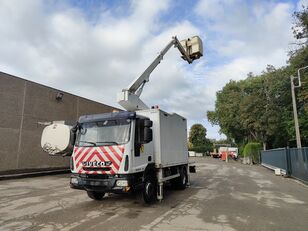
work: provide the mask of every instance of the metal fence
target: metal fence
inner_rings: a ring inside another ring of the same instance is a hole
[[[308,183],[308,147],[299,149],[297,148],[288,148],[276,149],[261,151],[261,164],[266,167],[272,169],[280,168],[285,175],[291,176],[307,183]]]

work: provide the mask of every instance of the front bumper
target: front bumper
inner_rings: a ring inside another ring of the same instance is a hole
[[[132,179],[130,179],[129,175],[116,176],[96,175],[76,174],[71,174],[70,183],[70,187],[74,189],[78,189],[90,191],[108,192],[121,193],[126,193],[131,191],[132,189],[131,184],[132,186]],[[128,184],[124,186],[118,186],[117,187],[116,182],[120,180],[125,180],[129,183]]]

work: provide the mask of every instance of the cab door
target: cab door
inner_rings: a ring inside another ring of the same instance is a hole
[[[154,161],[153,156],[153,152],[154,148],[152,140],[153,139],[152,135],[152,131],[150,128],[152,123],[148,122],[150,120],[148,119],[141,119],[137,118],[135,122],[135,129],[134,144],[133,167],[133,171],[136,172],[144,171],[144,170],[148,164],[153,162]]]

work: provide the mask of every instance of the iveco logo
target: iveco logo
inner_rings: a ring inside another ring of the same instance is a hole
[[[109,166],[113,163],[110,161],[103,162],[101,161],[97,162],[95,161],[83,161],[82,163],[84,167],[100,167]]]

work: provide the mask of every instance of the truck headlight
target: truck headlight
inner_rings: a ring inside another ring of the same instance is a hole
[[[71,184],[78,184],[78,179],[76,177],[72,177],[71,180]]]
[[[116,182],[116,186],[118,186],[123,187],[128,186],[128,181],[126,180],[117,180]]]

